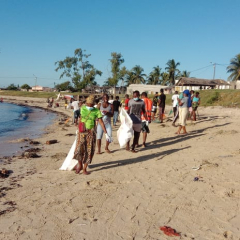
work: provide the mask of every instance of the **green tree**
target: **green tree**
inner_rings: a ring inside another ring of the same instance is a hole
[[[187,70],[183,70],[185,71],[180,72],[176,75],[175,79],[177,79],[181,77],[184,77],[189,78],[190,76],[190,72],[187,71]]]
[[[174,59],[172,59],[168,61],[166,65],[168,66],[165,69],[165,71],[166,69],[169,75],[169,83],[170,85],[174,85],[175,83],[175,79],[176,75],[180,72],[179,69],[176,68],[181,64],[178,62],[176,63]]]
[[[132,71],[127,71],[125,79],[125,82],[126,86],[129,86],[130,84],[134,84],[134,75]]]
[[[32,88],[27,84],[23,84],[21,87],[21,89],[27,89],[28,90]]]
[[[161,84],[161,68],[158,66],[154,67],[153,66],[153,71],[149,74],[148,79],[147,85],[148,84],[153,84],[151,85]]]
[[[15,84],[11,84],[5,89],[10,90],[18,90],[18,88]]]
[[[230,60],[230,64],[227,68],[227,73],[230,73],[230,77],[229,75],[228,80],[235,81],[240,80],[240,54],[237,54],[235,57]]]
[[[111,72],[112,76],[108,78],[106,82],[105,81],[105,86],[111,86],[116,87],[118,84],[119,80],[123,80],[125,76],[127,71],[125,67],[122,67],[121,69],[121,64],[124,63],[124,60],[121,54],[121,53],[112,52],[111,55],[111,60],[110,58],[111,66]]]
[[[79,48],[74,51],[74,56],[72,57],[67,57],[63,60],[58,61],[54,64],[58,67],[54,70],[57,71],[62,70],[62,74],[60,75],[60,79],[65,76],[71,78],[73,84],[75,88],[75,89],[80,90],[86,87],[87,86],[96,85],[95,78],[98,74],[100,77],[102,73],[101,71],[96,69],[93,65],[89,63],[88,58],[92,55],[90,54],[83,53],[86,51]]]
[[[161,84],[164,85],[168,85],[169,83],[169,74],[166,72],[162,72],[161,75]]]
[[[58,84],[54,87],[59,91],[63,91],[70,90],[70,92],[73,88],[70,82],[71,81],[67,81],[60,84]]]
[[[136,66],[132,68],[132,76],[134,84],[146,83],[145,82],[145,80],[146,74],[142,73],[144,72],[144,70],[140,65],[136,65]]]

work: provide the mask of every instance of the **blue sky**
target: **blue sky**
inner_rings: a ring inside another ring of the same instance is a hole
[[[143,67],[145,74],[149,74],[154,66],[158,65],[164,70],[169,59],[174,59],[180,63],[180,70],[192,71],[190,77],[213,78],[213,67],[210,62],[220,64],[216,68],[215,78],[227,79],[226,66],[235,55],[240,53],[239,48],[240,39],[239,24],[239,18],[240,0],[203,0],[199,1],[191,0],[96,0],[73,0],[69,1],[57,0],[0,0],[0,87],[7,86],[11,83],[22,85],[26,83],[32,86],[36,84],[33,74],[38,77],[37,81],[38,85],[53,87],[54,82],[57,84],[70,79],[64,78],[59,80],[60,72],[55,72],[55,62],[63,59],[67,56],[72,56],[75,49],[80,48],[91,54],[89,60],[95,67],[103,72],[102,76],[96,79],[99,84],[103,84],[104,80],[110,76],[110,62],[111,52],[120,52],[125,60],[124,64],[129,70],[136,65]],[[202,66],[207,68],[199,70]]]

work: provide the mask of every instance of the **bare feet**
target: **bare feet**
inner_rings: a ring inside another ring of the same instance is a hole
[[[112,152],[108,149],[105,149],[105,152],[110,154]]]
[[[83,170],[83,174],[86,175],[88,175],[92,173],[85,170]]]
[[[96,154],[102,154],[102,152],[96,152]]]
[[[132,149],[131,152],[133,153],[137,153],[139,152],[134,149]]]
[[[82,167],[79,163],[75,166],[74,170],[75,168],[75,173],[78,174],[79,174],[82,169]]]

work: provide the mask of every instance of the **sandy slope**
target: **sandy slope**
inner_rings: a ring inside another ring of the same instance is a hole
[[[74,136],[64,136],[69,133],[75,133],[75,126],[63,127],[56,124],[48,129],[49,133],[39,139],[41,143],[41,158],[29,159],[16,159],[11,163],[6,163],[5,167],[14,171],[8,179],[0,179],[1,186],[1,211],[7,209],[11,210],[0,215],[0,239],[94,239],[107,239],[111,240],[120,239],[181,239],[178,237],[167,237],[159,230],[159,226],[168,225],[180,232],[183,239],[240,239],[240,214],[239,210],[240,196],[240,149],[239,144],[240,136],[239,123],[240,111],[236,109],[226,109],[219,107],[213,108],[199,108],[201,118],[196,124],[188,123],[189,136],[177,136],[173,133],[177,130],[168,122],[162,125],[155,123],[150,124],[151,132],[148,138],[149,146],[145,149],[140,148],[140,152],[136,154],[128,152],[118,146],[116,136],[116,129],[114,129],[115,143],[111,145],[112,154],[95,155],[91,168],[92,174],[88,176],[58,170],[62,163],[74,140]],[[59,143],[52,145],[45,145],[46,140],[59,138]],[[196,171],[191,168],[202,165],[201,169]],[[197,175],[201,181],[192,181]],[[37,105],[47,105],[39,100]],[[11,186],[12,190],[2,188]],[[65,112],[62,107],[57,110]]]

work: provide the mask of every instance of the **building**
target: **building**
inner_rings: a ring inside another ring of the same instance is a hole
[[[205,79],[191,78],[181,77],[180,79],[175,81],[175,91],[183,92],[185,89],[192,90],[197,91],[195,90],[210,89],[230,89],[230,84],[224,80],[220,79]]]
[[[230,88],[233,89],[240,89],[240,80],[238,80],[230,82]]]
[[[38,85],[34,86],[33,86],[31,90],[28,91],[32,91],[33,93],[33,91],[40,92],[52,92],[54,89],[48,87],[44,87]]]
[[[153,85],[137,84],[130,84],[127,88],[127,94],[132,94],[133,92],[137,90],[141,93],[143,92],[147,92],[149,94],[154,94],[156,92],[160,92],[160,89],[164,89],[164,93],[167,94],[172,94],[174,90],[174,86],[169,86],[157,85]]]

